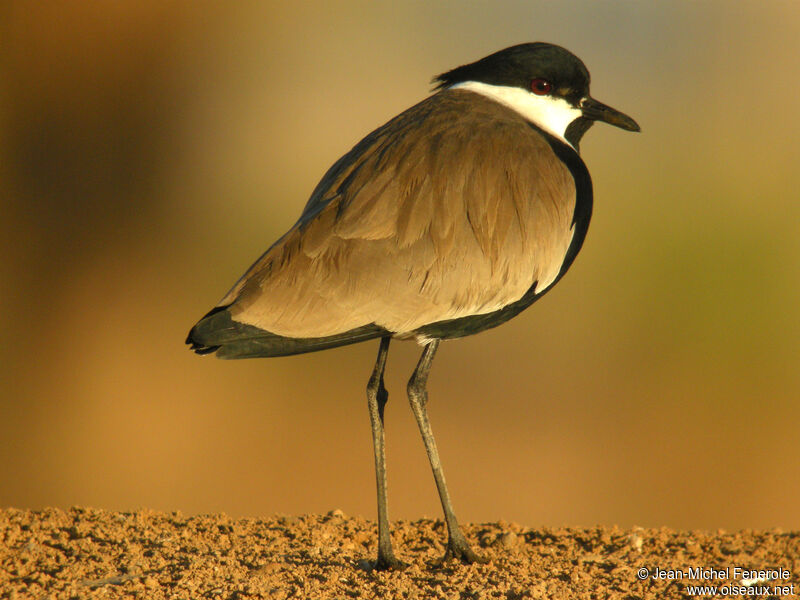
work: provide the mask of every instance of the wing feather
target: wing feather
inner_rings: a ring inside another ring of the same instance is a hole
[[[373,324],[403,336],[428,323],[494,311],[521,298],[532,285],[545,286],[555,279],[570,242],[576,190],[571,175],[546,142],[513,110],[466,90],[444,90],[402,114],[368,136],[331,168],[316,188],[296,225],[260,258],[220,303],[228,307],[233,320],[283,336],[322,338]]]

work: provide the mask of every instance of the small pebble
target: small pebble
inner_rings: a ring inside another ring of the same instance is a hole
[[[503,547],[508,549],[516,547],[518,540],[518,536],[512,531],[506,531],[500,538],[500,542]]]

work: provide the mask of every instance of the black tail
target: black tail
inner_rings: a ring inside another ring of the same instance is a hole
[[[378,337],[390,335],[388,331],[374,324],[364,326],[339,334],[318,338],[296,338],[280,336],[254,326],[241,323],[233,320],[227,306],[220,306],[213,309],[198,322],[190,331],[186,341],[197,354],[217,353],[217,357],[225,359],[267,357],[283,356],[311,352],[364,341]]]

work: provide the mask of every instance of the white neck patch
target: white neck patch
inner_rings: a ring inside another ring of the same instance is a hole
[[[578,108],[572,106],[564,99],[545,95],[541,96],[518,87],[493,85],[474,81],[468,81],[452,85],[449,89],[462,89],[481,94],[505,105],[514,110],[528,120],[571,146],[564,136],[567,128],[574,120],[582,116],[582,111]]]

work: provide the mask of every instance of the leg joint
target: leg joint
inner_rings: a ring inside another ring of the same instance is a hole
[[[417,398],[425,394],[426,390],[426,378],[422,377],[418,377],[418,373],[416,371],[409,380],[407,384],[407,391],[408,395],[412,397]]]
[[[382,378],[378,372],[374,372],[368,381],[366,388],[367,394],[370,399],[376,397],[381,387],[383,387],[382,382]]]

